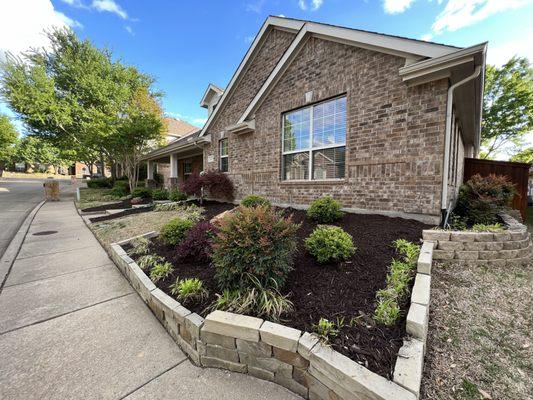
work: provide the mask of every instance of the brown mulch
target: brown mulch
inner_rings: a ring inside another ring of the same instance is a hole
[[[102,205],[91,207],[85,208],[80,211],[84,212],[87,212],[102,211],[118,209],[128,209],[132,208],[132,206],[131,199],[125,199],[127,200],[122,200],[114,203],[110,203]],[[150,199],[144,199],[140,204],[147,204],[151,202]]]
[[[405,319],[408,303],[402,305],[403,316],[394,327],[377,326],[372,319],[376,292],[384,287],[389,265],[396,254],[391,243],[400,237],[416,243],[420,241],[421,231],[429,226],[416,221],[375,215],[347,214],[336,224],[352,235],[357,249],[355,255],[345,262],[335,265],[318,264],[305,250],[303,242],[318,224],[306,218],[305,210],[284,209],[286,215],[292,214],[294,222],[302,224],[298,232],[298,249],[295,259],[294,267],[282,292],[288,294],[295,307],[294,312],[284,318],[283,324],[299,329],[312,332],[321,317],[336,322],[344,320],[344,326],[331,343],[336,350],[382,376],[391,377],[397,353],[405,335]],[[210,264],[186,263],[179,259],[174,249],[154,238],[151,251],[159,254],[175,265],[175,275],[157,285],[169,295],[169,286],[178,278],[200,278],[210,293],[209,298],[199,303],[184,305],[191,310],[205,316],[205,308],[215,300],[215,293],[219,292],[214,275],[214,269]],[[234,206],[213,202],[203,203],[207,219]]]

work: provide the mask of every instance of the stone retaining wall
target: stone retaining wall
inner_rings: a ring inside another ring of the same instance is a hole
[[[110,246],[111,257],[139,294],[181,348],[189,357],[193,363],[199,366],[221,368],[250,375],[282,385],[306,399],[317,400],[346,400],[375,399],[416,400],[419,396],[428,324],[433,243],[427,242],[422,246],[406,324],[407,332],[410,336],[400,349],[392,381],[374,373],[322,343],[312,334],[254,317],[219,311],[212,312],[205,319],[185,308],[178,302],[158,289],[121,247],[131,239]],[[151,232],[143,236],[152,237],[157,233]]]
[[[497,265],[502,266],[512,264],[517,264],[530,261],[533,253],[533,246],[530,242],[530,235],[525,226],[512,217],[506,214],[500,214],[507,228],[498,232],[449,231],[441,230],[423,230],[423,238],[425,242],[435,242],[434,259],[443,262],[454,262],[472,265]]]

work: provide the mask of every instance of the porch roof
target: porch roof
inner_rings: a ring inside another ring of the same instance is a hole
[[[160,159],[176,153],[178,154],[181,153],[191,152],[191,150],[196,148],[200,151],[204,150],[200,145],[210,143],[210,135],[200,137],[200,130],[176,140],[164,146],[150,152],[143,156],[142,160],[146,161]]]

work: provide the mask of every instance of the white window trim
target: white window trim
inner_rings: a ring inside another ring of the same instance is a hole
[[[228,138],[223,138],[219,140],[219,170],[223,172],[229,172],[229,142]],[[226,155],[222,155],[222,148],[221,144],[224,140],[225,141],[228,143],[227,153]],[[228,159],[227,167],[228,165],[228,167],[226,171],[222,171],[222,159]]]
[[[313,152],[326,149],[345,147],[346,149],[346,139],[348,127],[346,122],[345,140],[343,144],[338,143],[320,146],[321,147],[313,147],[314,113],[314,108],[319,105],[331,101],[335,101],[342,98],[346,98],[346,110],[347,108],[347,95],[342,95],[310,105],[292,110],[284,113],[282,113],[282,121],[281,144],[282,149],[281,164],[282,168],[281,175],[281,182],[309,182],[332,181],[342,181],[346,177],[339,178],[313,179],[312,172],[313,174]],[[294,112],[303,110],[307,108],[311,109],[309,115],[310,120],[309,147],[299,150],[285,151],[285,136],[285,115]],[[284,156],[294,154],[303,153],[308,152],[309,156],[308,179],[285,179],[285,165]]]

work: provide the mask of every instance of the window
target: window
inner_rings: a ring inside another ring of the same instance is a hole
[[[225,139],[221,139],[219,142],[219,170],[222,172],[227,172],[228,170],[228,140],[226,137]]]
[[[187,180],[192,173],[192,161],[187,160],[183,162],[183,172],[184,180]]]
[[[283,153],[282,166],[282,180],[313,180],[342,179],[345,175],[346,112],[346,97],[342,97],[284,114],[283,118],[282,149]]]

